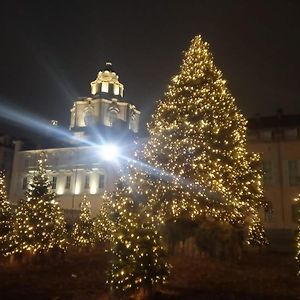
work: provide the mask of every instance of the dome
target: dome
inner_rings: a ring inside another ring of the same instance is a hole
[[[96,80],[92,81],[91,84],[91,94],[95,96],[97,95],[102,96],[105,98],[107,98],[111,99],[112,97],[117,98],[123,98],[123,94],[124,88],[123,84],[119,82],[119,77],[116,73],[112,68],[112,63],[107,61],[105,67],[102,72],[101,70],[98,74]]]

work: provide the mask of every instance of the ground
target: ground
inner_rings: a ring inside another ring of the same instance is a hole
[[[247,300],[270,299],[300,299],[300,278],[296,276],[296,266],[292,255],[267,252],[247,252],[239,263],[226,263],[199,257],[169,257],[170,262],[173,266],[172,275],[167,285],[157,294],[156,299],[174,299],[178,300],[199,299],[213,300],[226,299],[230,300],[243,299]],[[66,256],[64,262],[52,260],[42,264],[23,265],[19,263],[2,264],[0,271],[0,296],[1,300],[29,299],[34,300],[68,300],[89,299],[93,300],[108,299],[108,291],[105,281],[105,271],[109,257],[102,248],[98,248],[88,253],[71,251]]]

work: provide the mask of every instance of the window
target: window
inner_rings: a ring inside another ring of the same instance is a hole
[[[288,163],[288,167],[289,185],[291,186],[295,186],[299,184],[298,167],[298,161],[296,160],[289,160]]]
[[[271,221],[273,216],[273,212],[272,203],[268,201],[267,203],[268,203],[266,207],[264,209],[264,220],[268,222],[270,222]]]
[[[22,188],[23,190],[27,189],[28,184],[28,180],[27,177],[24,177],[22,183]]]
[[[114,87],[114,95],[119,95],[119,86],[115,84],[113,85]]]
[[[268,185],[272,184],[273,177],[272,170],[272,161],[263,161],[262,163],[263,179],[265,185]]]
[[[114,124],[117,119],[117,113],[116,111],[112,111],[110,112],[109,113],[109,122],[110,126],[113,126]]]
[[[292,204],[292,221],[297,223],[298,221],[299,223],[300,217],[300,203],[296,203]]]
[[[98,187],[99,189],[103,189],[105,184],[105,178],[103,174],[100,174],[99,177],[99,182]]]
[[[71,181],[71,177],[69,174],[67,177],[66,175],[66,180],[65,189],[70,189]]]
[[[89,179],[90,179],[89,175],[86,175],[85,178],[85,183],[84,188],[87,189],[88,189],[90,185],[89,184]]]
[[[102,82],[101,91],[101,92],[105,92],[108,93],[109,86],[108,82]]]
[[[52,178],[52,189],[56,189],[57,179],[57,177],[55,176],[53,177]]]
[[[260,137],[263,141],[264,140],[268,141],[272,139],[272,131],[270,130],[262,130],[264,131],[260,131]]]
[[[296,139],[297,137],[297,128],[288,128],[290,129],[285,129],[284,134],[286,139]]]
[[[257,139],[257,133],[255,132],[249,131],[247,135],[248,142],[249,141],[256,141]]]

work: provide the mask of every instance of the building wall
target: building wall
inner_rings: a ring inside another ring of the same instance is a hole
[[[106,161],[101,158],[99,147],[87,146],[63,148],[46,149],[22,151],[22,143],[18,140],[15,145],[12,178],[10,189],[10,201],[16,204],[24,197],[24,193],[37,168],[37,161],[42,151],[48,155],[47,166],[47,173],[53,185],[52,189],[57,195],[62,208],[67,212],[78,212],[84,193],[91,202],[93,216],[98,213],[104,192],[113,190],[116,179],[120,177],[120,161]],[[119,81],[118,76],[112,69],[112,64],[107,61],[105,70],[99,72],[95,81],[91,82],[91,97],[84,97],[74,102],[71,112],[70,125],[70,133],[76,137],[74,143],[89,141],[86,145],[97,144],[102,133],[101,129],[105,128],[119,144],[119,137],[125,143],[122,156],[132,156],[136,144],[131,141],[126,140],[128,135],[133,140],[134,133],[138,133],[139,129],[140,111],[133,105],[123,99],[124,86]]]
[[[86,98],[86,99],[75,101],[73,108],[71,110],[71,116],[70,129],[81,127],[83,128],[91,124],[87,123],[100,124],[109,127],[113,126],[111,119],[111,114],[116,113],[116,118],[125,122],[128,124],[128,129],[136,133],[139,131],[139,123],[140,113],[132,104],[131,106],[128,102],[112,100],[96,98],[98,99]]]
[[[17,204],[19,200],[23,198],[26,188],[32,179],[37,168],[37,160],[42,152],[46,153],[48,158],[46,167],[48,176],[53,185],[53,191],[57,193],[61,207],[67,211],[78,210],[84,194],[86,194],[91,202],[93,217],[98,213],[101,203],[104,191],[111,191],[114,187],[115,180],[120,176],[120,165],[118,162],[106,161],[102,159],[97,147],[72,147],[70,148],[44,149],[38,150],[20,151],[16,151],[15,155],[14,172],[12,178],[10,200],[11,202]],[[70,184],[68,187],[67,180],[70,175]]]
[[[280,135],[276,135],[273,130],[261,130],[255,135],[250,135],[248,141],[248,150],[260,153],[262,162],[262,168],[264,172],[264,192],[267,201],[270,201],[272,208],[272,212],[268,211],[262,214],[266,227],[272,229],[289,229],[294,230],[297,226],[295,214],[295,208],[294,199],[300,192],[300,140],[297,135],[293,136],[289,136],[290,129],[286,129],[285,136],[281,131]]]

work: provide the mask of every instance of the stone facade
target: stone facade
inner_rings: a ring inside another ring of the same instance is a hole
[[[42,152],[46,153],[48,159],[46,168],[52,185],[52,189],[58,196],[58,200],[65,211],[68,220],[72,221],[77,217],[84,193],[91,202],[93,217],[98,213],[104,191],[111,191],[117,178],[121,177],[121,170],[124,159],[133,154],[135,144],[133,140],[139,129],[139,122],[140,112],[135,107],[124,100],[123,95],[124,88],[115,72],[111,70],[111,64],[107,64],[104,71],[99,72],[97,79],[91,83],[91,96],[76,100],[71,110],[70,133],[70,140],[62,147],[43,147],[37,150],[24,148],[21,141],[16,142],[12,175],[12,181],[10,187],[10,201],[15,204],[24,197],[24,193],[37,169],[37,160]],[[120,159],[109,161],[104,159],[100,152],[102,144],[98,144],[98,140],[105,144],[106,142],[118,144]],[[99,138],[105,134],[110,133],[109,142]],[[103,89],[104,83],[107,88]]]
[[[111,68],[111,64],[107,62],[105,71],[100,71],[95,81],[91,82],[91,96],[82,98],[74,102],[74,104],[71,110],[71,116],[70,129],[76,136],[81,137],[85,135],[88,128],[92,127],[97,128],[105,126],[106,127],[114,127],[125,128],[134,133],[138,133],[139,129],[140,111],[137,110],[135,106],[125,101],[123,97],[124,88],[123,84],[120,83],[116,74]]]
[[[297,226],[296,221],[298,217],[297,212],[297,208],[294,202],[294,198],[300,193],[300,115],[280,115],[269,117],[259,117],[249,120],[248,131],[248,147],[250,151],[254,151],[260,154],[262,163],[262,167],[264,174],[264,192],[266,200],[270,203],[270,208],[262,213],[266,228],[271,229],[278,229],[295,230]]]

